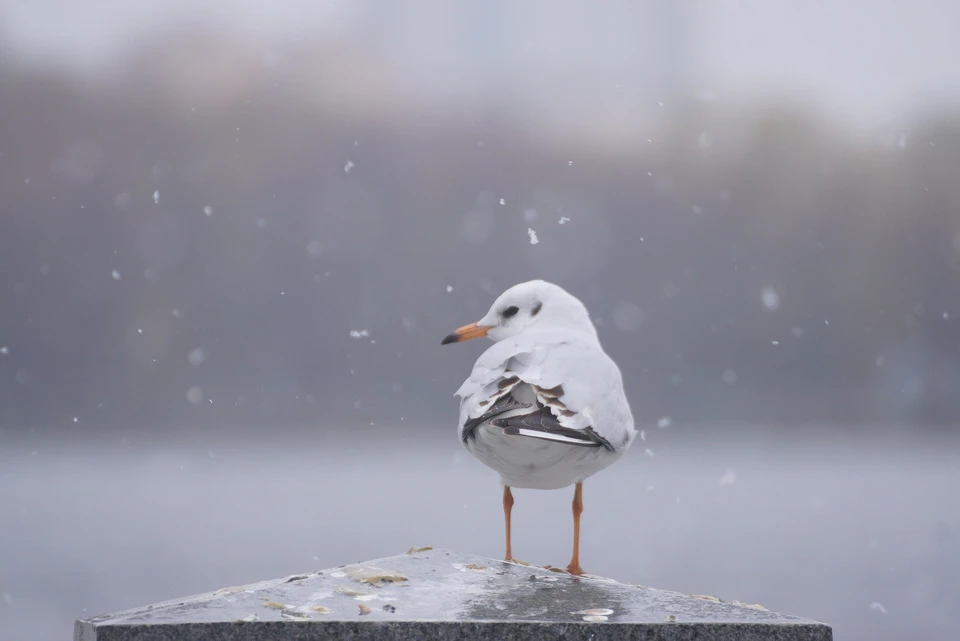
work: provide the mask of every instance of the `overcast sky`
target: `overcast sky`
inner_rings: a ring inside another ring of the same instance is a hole
[[[431,55],[439,61],[450,55],[486,64],[488,81],[547,64],[579,64],[599,70],[623,71],[628,83],[631,65],[650,65],[652,57],[675,74],[683,73],[692,93],[737,101],[752,97],[787,96],[814,107],[821,114],[853,125],[896,126],[901,119],[960,106],[960,60],[955,29],[960,22],[960,4],[950,0],[813,2],[804,0],[708,0],[681,2],[610,0],[604,3],[491,1],[482,5],[424,0],[403,5],[367,1],[293,0],[278,3],[253,0],[140,0],[133,2],[98,0],[0,0],[0,28],[21,59],[56,61],[92,69],[116,56],[151,32],[189,22],[247,38],[248,42],[283,44],[324,33],[380,39],[391,37],[390,57],[409,55],[415,65]]]

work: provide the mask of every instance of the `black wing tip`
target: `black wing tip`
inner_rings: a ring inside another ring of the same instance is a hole
[[[592,439],[556,432],[556,436],[562,436],[569,440],[560,440],[550,437],[552,431],[532,428],[522,428],[529,432],[540,432],[544,436],[535,436],[531,434],[521,432],[521,428],[515,425],[509,425],[502,428],[502,433],[505,435],[539,439],[569,445],[575,447],[601,447],[603,444]]]

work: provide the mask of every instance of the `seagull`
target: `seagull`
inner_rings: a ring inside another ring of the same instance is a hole
[[[477,360],[469,377],[455,393],[460,400],[458,434],[462,443],[475,458],[501,475],[506,544],[505,561],[514,562],[511,546],[511,513],[514,502],[511,488],[558,489],[575,484],[573,503],[573,556],[566,569],[572,575],[584,575],[579,558],[580,517],[583,510],[582,485],[585,479],[618,461],[636,437],[632,414],[624,392],[621,373],[615,362],[603,351],[595,328],[583,303],[559,286],[542,280],[534,280],[514,285],[498,297],[483,319],[459,328],[441,341],[443,345],[483,337],[495,341]]]

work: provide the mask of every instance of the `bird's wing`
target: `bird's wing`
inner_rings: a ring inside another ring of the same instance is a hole
[[[619,369],[594,341],[567,336],[545,333],[541,335],[523,335],[495,343],[478,359],[470,376],[456,393],[460,398],[460,437],[464,440],[476,426],[486,420],[503,429],[505,433],[586,445],[601,445],[613,450],[621,449],[630,443],[635,433],[632,415],[624,393]],[[535,401],[526,403],[513,397],[513,390],[525,382],[535,393]]]

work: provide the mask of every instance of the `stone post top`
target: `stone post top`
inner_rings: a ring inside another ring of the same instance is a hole
[[[832,629],[824,623],[768,611],[761,606],[721,601],[715,597],[691,595],[620,583],[600,576],[574,577],[562,571],[482,558],[441,549],[413,548],[405,554],[252,584],[225,588],[205,594],[80,620],[75,625],[75,641],[318,641],[330,639],[374,640],[427,639],[435,640],[540,639],[645,640],[832,641]]]

